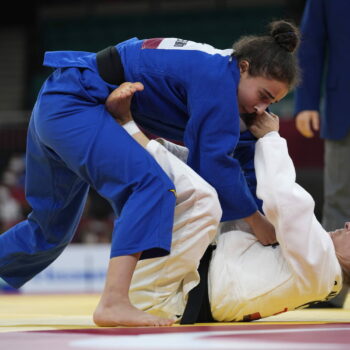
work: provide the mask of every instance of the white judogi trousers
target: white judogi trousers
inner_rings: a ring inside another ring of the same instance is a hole
[[[186,148],[160,140],[164,144],[172,151],[170,152],[157,141],[152,140],[147,144],[147,149],[174,182],[176,190],[176,203],[171,250],[170,255],[164,257],[139,261],[133,277],[130,292],[130,298],[132,303],[139,308],[150,313],[165,317],[175,318],[182,315],[185,308],[188,294],[199,282],[199,275],[197,271],[200,260],[208,246],[215,238],[222,213],[219,201],[215,190],[180,159],[186,160]]]

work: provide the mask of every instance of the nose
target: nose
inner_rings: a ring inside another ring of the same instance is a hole
[[[254,109],[257,115],[259,115],[263,114],[269,105],[270,104],[265,103],[267,104],[258,104],[254,106]]]

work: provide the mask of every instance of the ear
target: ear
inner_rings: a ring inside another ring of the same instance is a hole
[[[249,62],[247,60],[243,60],[241,61],[240,61],[239,65],[240,69],[240,73],[248,72],[249,68]]]

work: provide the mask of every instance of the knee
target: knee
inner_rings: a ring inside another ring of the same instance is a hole
[[[206,214],[215,224],[219,224],[222,216],[222,211],[221,207],[216,190],[208,183],[204,182],[196,185],[195,193],[196,192],[197,201],[202,209]]]
[[[222,211],[216,190],[209,184],[196,174],[194,177],[188,176],[185,180],[181,182],[177,194],[177,209],[180,213],[186,210],[191,210],[193,216],[192,221],[198,220],[201,222],[205,222],[208,227],[212,227],[217,226],[220,222],[222,214]]]
[[[175,197],[176,190],[174,184],[165,172],[160,171],[158,172],[150,172],[146,174],[143,179],[139,182],[138,187],[138,191],[143,192],[145,196],[151,196],[147,198],[161,201],[165,197],[169,197],[173,199],[175,205]]]

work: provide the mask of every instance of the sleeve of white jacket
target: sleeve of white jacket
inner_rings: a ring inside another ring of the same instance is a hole
[[[296,183],[296,176],[293,163],[289,155],[286,141],[276,132],[272,132],[257,141],[256,145],[255,162],[257,181],[257,196],[263,200],[263,209],[266,215],[275,228],[277,239],[281,247],[284,256],[304,293],[328,291],[336,284],[341,282],[341,269],[335,254],[334,246],[330,237],[317,220],[314,214],[314,201],[308,192]]]

